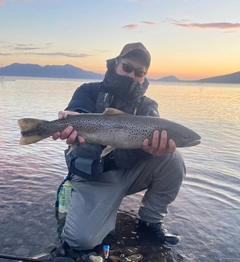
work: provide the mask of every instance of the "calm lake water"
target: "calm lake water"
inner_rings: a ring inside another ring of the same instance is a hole
[[[172,249],[174,261],[205,261],[213,262],[240,261],[240,85],[203,84],[191,83],[166,83],[152,82],[147,95],[159,102],[161,117],[181,123],[194,130],[202,136],[202,143],[196,147],[180,149],[184,156],[187,169],[187,174],[177,199],[169,206],[169,213],[165,219],[165,223],[169,231],[179,234],[182,238],[180,244]],[[0,211],[0,253],[22,256],[32,256],[45,252],[48,245],[56,241],[56,221],[54,215],[55,194],[58,186],[67,172],[63,155],[66,145],[64,141],[54,141],[50,138],[33,145],[25,146],[19,146],[20,133],[17,124],[17,119],[24,117],[31,117],[52,120],[57,118],[57,112],[65,108],[76,88],[85,81],[79,80],[27,78],[1,78],[0,83]],[[120,209],[137,213],[143,192],[124,199]]]

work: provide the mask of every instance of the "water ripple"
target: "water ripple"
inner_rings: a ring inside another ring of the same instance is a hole
[[[148,91],[148,95],[157,100],[162,117],[181,123],[191,128],[201,135],[203,141],[199,146],[181,149],[187,168],[187,175],[176,200],[169,206],[169,213],[164,222],[170,226],[172,231],[182,236],[182,241],[174,250],[176,257],[182,257],[182,261],[209,261],[213,262],[226,261],[239,261],[240,233],[240,186],[239,168],[240,158],[240,149],[238,141],[240,130],[240,88],[235,85],[200,85],[192,83],[154,83]],[[65,141],[54,141],[50,138],[33,145],[25,146],[19,146],[20,133],[17,124],[18,119],[24,117],[31,117],[52,120],[57,118],[57,112],[65,108],[74,91],[81,83],[75,80],[34,79],[20,78],[13,81],[7,81],[0,85],[0,123],[1,127],[0,148],[0,201],[2,224],[0,231],[2,238],[0,244],[5,251],[12,252],[23,250],[23,239],[25,244],[24,255],[35,255],[40,252],[46,252],[44,248],[54,240],[56,228],[56,222],[54,216],[54,206],[56,190],[67,171],[63,152],[66,147]],[[135,195],[126,197],[120,207],[126,210],[137,213],[144,191]]]

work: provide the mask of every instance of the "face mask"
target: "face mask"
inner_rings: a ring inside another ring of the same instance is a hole
[[[116,73],[113,68],[115,59],[110,59],[112,60],[108,60],[108,65],[107,63],[108,70],[103,81],[102,89],[101,91],[108,93],[119,99],[134,99],[138,97],[143,95],[146,91],[148,87],[149,82],[145,79],[144,83],[140,84],[139,82],[134,79],[127,76],[123,76]]]

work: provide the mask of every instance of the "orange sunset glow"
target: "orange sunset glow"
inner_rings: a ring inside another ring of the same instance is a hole
[[[102,73],[106,71],[106,60],[117,56],[124,44],[131,42],[142,42],[148,49],[152,57],[152,62],[147,77],[156,78],[173,75],[180,79],[193,80],[236,72],[240,70],[239,48],[240,44],[240,21],[239,17],[240,3],[236,1],[202,1],[198,2],[182,0],[164,1],[142,0],[104,1],[95,1],[93,9],[90,2],[68,1],[20,1],[0,0],[0,28],[1,32],[0,47],[0,67],[4,67],[13,63],[27,63],[43,65],[61,65],[70,64],[88,71]]]

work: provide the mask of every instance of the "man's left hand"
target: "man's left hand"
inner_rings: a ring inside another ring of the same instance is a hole
[[[144,140],[142,149],[146,152],[147,152],[155,156],[160,156],[164,154],[173,153],[176,151],[176,146],[175,142],[171,139],[168,141],[167,137],[167,133],[164,129],[161,133],[161,137],[158,130],[155,130],[153,134],[153,137],[151,142],[150,144],[148,139],[146,139]],[[160,143],[159,141],[160,139]]]

